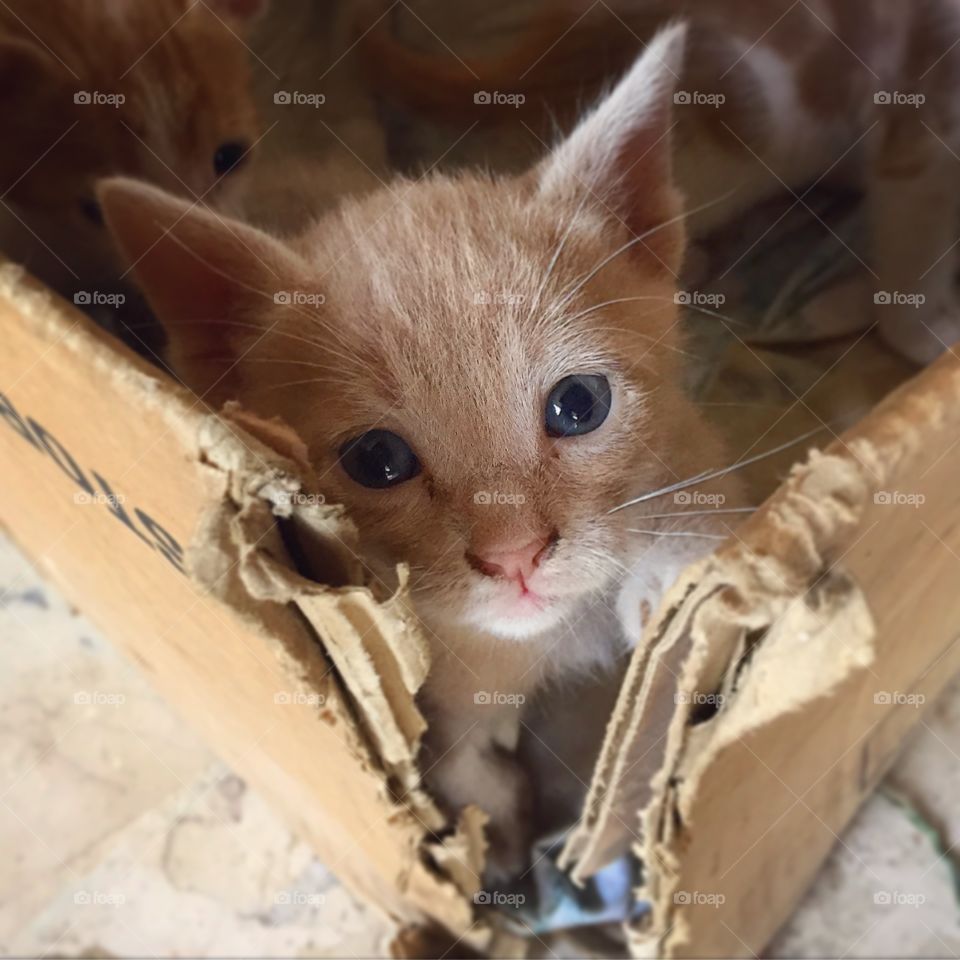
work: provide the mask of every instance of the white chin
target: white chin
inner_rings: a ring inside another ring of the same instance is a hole
[[[472,619],[475,627],[500,638],[514,640],[522,640],[538,636],[553,628],[559,623],[561,616],[559,609],[555,605],[543,610],[513,615],[494,615],[489,612],[477,611]]]

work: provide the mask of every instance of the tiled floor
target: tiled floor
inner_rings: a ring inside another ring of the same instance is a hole
[[[0,845],[0,953],[37,956],[278,956],[365,957],[383,955],[384,924],[354,900],[244,783],[223,766],[96,631],[42,582],[13,547],[0,539]],[[823,870],[813,891],[769,953],[775,957],[957,956],[960,952],[960,918],[950,845],[960,840],[960,687],[926,723],[896,769],[887,788],[867,805]],[[906,794],[908,808],[892,798]]]

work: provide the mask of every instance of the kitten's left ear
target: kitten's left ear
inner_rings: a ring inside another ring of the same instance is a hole
[[[116,177],[98,183],[97,196],[112,237],[168,337],[167,359],[188,386],[215,406],[240,394],[246,371],[242,362],[256,346],[261,357],[266,349],[290,343],[268,335],[277,323],[276,304],[289,303],[289,291],[306,288],[310,280],[305,265],[286,245],[253,227],[231,220],[144,183]]]
[[[672,140],[674,95],[683,66],[687,29],[682,23],[662,30],[615,88],[542,163],[538,172],[540,194],[548,197],[580,200],[586,190],[595,197],[594,210],[622,221],[636,236],[648,233],[681,214],[682,202],[672,180]],[[673,269],[682,255],[683,229],[679,226],[652,234],[647,245]]]

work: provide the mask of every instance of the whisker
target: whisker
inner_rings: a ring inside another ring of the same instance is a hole
[[[752,507],[730,508],[724,508],[696,511],[682,511],[654,514],[645,514],[643,519],[662,519],[688,517],[693,517],[716,516],[738,514],[749,514],[754,512],[759,508],[750,506]]]
[[[276,358],[257,358],[246,356],[242,360],[242,364],[253,363],[269,364],[300,365],[312,367],[319,369],[331,369],[329,364],[316,363],[311,361]],[[236,362],[236,357],[226,357],[220,358],[204,357],[204,362],[219,363],[232,363]]]
[[[642,529],[627,529],[626,532],[657,537],[676,538],[694,538],[716,540],[721,541],[729,539],[727,535],[691,532],[692,531],[661,531]]]
[[[263,385],[251,388],[246,391],[249,393],[255,393],[286,388],[288,387],[312,384],[337,384],[342,385],[344,382],[343,378],[313,378],[303,380],[291,381],[280,384],[275,384]]]
[[[706,358],[663,342],[663,336],[657,337],[639,331],[627,330],[615,327],[596,328],[591,332],[600,334],[607,333],[627,337],[637,337],[651,343],[650,350],[660,348],[692,360],[706,362]]]
[[[633,238],[604,259],[585,276],[574,284],[574,288],[564,295],[556,309],[563,309],[583,288],[592,279],[611,262],[638,243],[642,242],[660,231],[681,221],[690,215],[701,212],[720,203],[732,194],[732,190],[722,196],[690,210],[686,210]]]
[[[719,470],[707,471],[695,477],[669,485],[658,490],[647,493],[624,503],[608,511],[608,515],[615,513],[634,505],[651,500],[670,493],[682,490],[703,482],[722,477],[775,455],[801,443],[830,427],[824,424],[788,442]]]
[[[585,205],[587,199],[590,195],[588,191],[584,191],[576,209],[571,216],[547,267],[535,294],[531,311],[531,316],[536,307],[540,305],[544,291],[564,249],[571,232]]]

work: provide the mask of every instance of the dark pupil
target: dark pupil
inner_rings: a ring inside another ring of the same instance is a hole
[[[611,404],[611,392],[608,380],[604,376],[592,375],[574,375],[561,380],[552,390],[546,405],[546,429],[548,434],[555,437],[566,437],[582,435],[597,429],[606,420]]]
[[[420,465],[414,453],[403,439],[390,431],[372,430],[353,440],[349,441],[341,448],[340,455],[341,462],[348,475],[363,486],[380,489],[404,482],[420,472]]]
[[[218,176],[225,175],[237,167],[245,158],[247,148],[245,144],[240,142],[230,142],[224,144],[216,151],[214,159],[215,170]]]
[[[566,389],[562,395],[559,402],[554,404],[555,413],[558,417],[562,416],[568,418],[573,422],[579,425],[585,424],[593,414],[595,403],[594,395],[581,383],[577,382]]]

